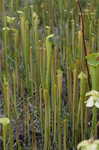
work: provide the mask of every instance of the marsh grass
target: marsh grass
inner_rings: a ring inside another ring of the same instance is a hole
[[[94,72],[90,72],[90,77],[88,73],[88,68],[90,71],[90,66],[87,66],[85,55],[85,48],[87,55],[94,52],[98,52],[99,46],[99,29],[98,6],[95,4],[99,1],[80,1],[82,9],[82,15],[75,0],[59,0],[27,1],[11,0],[8,4],[2,0],[0,0],[0,13],[2,14],[0,17],[0,29],[2,45],[0,65],[1,75],[0,80],[1,92],[3,96],[2,104],[3,114],[11,119],[10,133],[9,138],[10,136],[9,149],[11,150],[15,148],[15,146],[20,150],[26,149],[33,150],[41,149],[48,150],[56,149],[58,150],[65,149],[63,150],[75,149],[79,141],[90,138],[90,132],[95,132],[91,130],[96,126],[96,117],[92,122],[92,127],[88,125],[91,124],[91,112],[86,108],[85,103],[86,99],[85,94],[90,88],[88,80],[90,78],[93,89],[98,81],[98,71],[96,76]],[[83,28],[82,17],[84,20],[84,30]],[[38,140],[38,135],[40,136]],[[98,90],[98,88],[94,90]]]

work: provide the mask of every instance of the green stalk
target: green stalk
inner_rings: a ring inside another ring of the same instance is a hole
[[[91,81],[92,79],[92,90],[94,90],[99,91],[99,79],[98,81],[99,73],[99,63],[98,59],[99,57],[99,53],[93,53],[91,54],[86,57],[87,59],[90,71]],[[95,106],[94,105],[93,110],[92,125],[91,137],[92,136],[96,136],[97,134],[97,126],[96,128],[97,120],[97,110]]]
[[[32,54],[33,52],[33,65],[34,71],[33,76],[34,74],[34,80],[36,81],[38,88],[40,84],[40,52],[39,48],[40,50],[39,45],[39,31],[38,33],[39,29],[38,27],[39,23],[39,19],[38,16],[34,11],[33,7],[31,7],[32,19],[32,30],[31,28],[32,32],[32,38],[33,42],[32,40],[33,45],[32,43],[33,50]]]
[[[53,52],[52,45],[53,47],[53,44],[52,39],[54,35],[52,34],[50,35],[46,38],[46,42],[47,56],[47,65],[46,78],[46,83],[45,84],[47,89],[49,90],[50,88],[51,72],[51,60]]]
[[[42,108],[44,104],[44,103],[42,99],[43,99],[43,90],[40,86],[39,92],[40,90],[40,104],[39,108],[40,106],[39,110],[40,114],[40,119],[42,131],[44,128],[44,117],[43,108]]]
[[[81,140],[83,140],[85,136],[85,123],[84,125],[85,119],[85,109],[84,105],[85,95],[87,87],[87,76],[82,72],[81,72],[78,77],[79,77],[80,81],[80,94],[79,107],[77,115],[78,114],[77,120],[78,124],[78,130],[79,128],[79,124],[80,126],[80,131],[79,129],[78,134],[81,133]]]
[[[82,52],[83,46],[83,42],[82,35],[82,31],[80,31],[82,30],[78,31],[78,39],[77,50],[78,48],[77,53],[77,57],[81,59],[82,60],[84,55],[83,54],[83,50]]]
[[[44,134],[44,150],[50,150],[50,145],[51,147],[50,142],[50,98],[48,92],[49,94],[48,89],[44,89],[44,95],[45,109],[45,121]]]
[[[10,0],[9,5],[9,7],[13,13],[14,5],[14,0]]]
[[[75,22],[72,18],[71,22],[72,26],[72,48],[73,58],[75,59],[76,54],[75,53]]]
[[[3,28],[3,39],[4,43],[3,41],[4,45],[3,43],[4,49],[3,55],[4,59],[3,57],[4,61],[3,59],[4,63],[3,61],[5,68],[4,73],[7,78],[8,74],[8,71],[9,73],[8,68],[8,63],[7,58],[8,54],[8,50],[9,36],[9,30],[11,30],[7,27]]]
[[[54,142],[56,142],[57,137],[56,139],[57,127],[57,87],[55,83],[53,85],[53,106],[54,104],[53,109],[54,115],[53,113],[54,118],[53,123],[54,121],[54,126],[53,124],[54,128],[53,126],[54,130],[53,128],[54,132],[53,130],[54,138]]]
[[[68,103],[69,107],[68,105],[69,109],[69,111],[72,112],[72,107],[73,95],[73,89],[72,85],[73,79],[73,75],[71,67],[71,64],[73,64],[72,55],[72,50],[71,49],[69,40],[70,38],[69,31],[70,33],[69,24],[69,20],[67,21],[66,36],[66,69],[67,67],[66,71],[67,77],[66,75],[67,83],[67,88],[68,100],[69,102]],[[72,117],[72,113],[71,114],[71,119]]]
[[[46,72],[46,51],[47,51],[42,45],[42,48],[40,50],[40,72],[41,84],[44,89],[45,84]],[[43,42],[42,40],[41,42]]]
[[[17,95],[15,94],[17,94],[16,89],[17,91],[16,80],[16,73],[14,71],[12,76],[13,80],[13,99],[14,103],[13,101],[14,105],[14,109],[16,116],[17,114],[17,110],[16,105],[17,107],[16,103],[17,105],[16,100]]]
[[[97,21],[97,49],[99,49],[99,18]]]
[[[10,137],[10,146],[9,144],[10,150],[13,150],[14,140],[14,139],[13,126],[10,125],[9,131]]]
[[[30,43],[29,36],[29,23],[27,19],[26,20],[24,12],[19,12],[20,16],[21,26],[20,24],[21,34],[21,38],[22,42],[23,52],[22,51],[23,55],[25,68],[25,73],[26,81],[25,85],[26,83],[26,87],[28,87],[29,73],[29,53],[30,45],[29,41]]]
[[[4,0],[0,0],[0,17],[2,21],[4,27],[6,27],[6,13],[5,9]]]
[[[78,78],[77,80],[80,69],[79,71],[79,64],[77,64],[77,61],[76,63],[73,70],[73,96],[72,111],[72,126],[73,124],[72,129],[73,138],[72,138],[74,146],[76,146],[77,142],[77,137],[78,139],[77,134],[78,134],[77,131],[77,120],[76,122],[77,118],[77,114],[78,102],[78,93],[75,91],[78,91]]]
[[[29,55],[30,61],[29,62],[30,66],[29,70],[30,69],[29,75],[30,85],[30,91],[32,96],[33,94],[33,62],[32,57],[33,59],[32,47],[30,47]]]
[[[19,61],[20,63],[20,58],[19,47],[18,42],[19,44],[19,31],[17,30],[15,30],[14,37],[14,45],[15,51],[14,55],[15,63],[15,68],[16,82],[16,91],[18,94],[19,82],[20,84],[19,73],[19,67],[18,66],[20,65]]]
[[[67,122],[66,118],[63,122],[64,126],[64,137],[63,142],[64,150],[67,150]]]
[[[10,94],[9,96],[10,92],[9,89],[10,91],[9,84],[8,80],[4,77],[3,89],[4,99],[4,111],[7,116],[10,117]]]
[[[57,104],[58,102],[57,106],[58,104],[57,108],[58,106],[57,110],[58,108],[57,112],[58,116],[57,117],[58,121],[57,119],[57,124],[58,128],[57,126],[58,130],[58,150],[61,150],[62,146],[61,139],[62,141],[62,132],[61,127],[62,129],[61,124],[62,126],[61,120],[62,114],[61,110],[62,112],[62,86],[63,72],[60,70],[58,70],[57,73],[57,84],[58,88],[57,89],[58,100]]]
[[[16,0],[15,3],[16,10],[20,9],[19,8],[19,6],[20,2],[19,4],[20,0]]]
[[[8,126],[10,122],[11,121],[7,118],[0,118],[0,123],[2,126],[2,131],[3,129],[2,133],[3,131],[3,150],[6,150],[6,144],[7,136]]]

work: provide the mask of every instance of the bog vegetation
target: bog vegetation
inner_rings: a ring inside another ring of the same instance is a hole
[[[0,0],[0,122],[1,126],[0,131],[0,149],[9,150],[76,150],[77,146],[79,142],[92,137],[98,138],[98,126],[99,90],[99,15],[99,0],[7,0]],[[96,143],[99,143],[97,140]]]

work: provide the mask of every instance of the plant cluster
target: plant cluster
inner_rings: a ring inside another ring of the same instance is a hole
[[[0,117],[1,131],[0,144],[1,142],[0,148],[6,150],[60,150],[64,149],[65,150],[76,149],[79,142],[90,137],[97,137],[98,130],[97,128],[99,101],[99,52],[99,12],[99,0],[39,0],[0,0]],[[86,96],[90,96],[88,100]],[[79,149],[82,146],[78,146]],[[86,108],[91,107],[93,108]]]

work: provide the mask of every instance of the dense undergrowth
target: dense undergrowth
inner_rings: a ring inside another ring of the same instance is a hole
[[[3,149],[4,142],[6,145],[4,150],[63,150],[75,150],[79,142],[90,137],[93,132],[93,128],[91,128],[96,126],[91,124],[96,120],[92,120],[92,111],[86,107],[85,101],[86,101],[85,93],[92,89],[92,84],[93,82],[90,76],[90,72],[86,57],[91,53],[99,51],[99,11],[98,7],[99,3],[98,0],[88,0],[90,1],[82,0],[80,1],[70,0],[9,0],[0,0],[0,111],[1,117],[9,117],[10,122],[4,135],[1,128],[0,134],[0,149]]]

